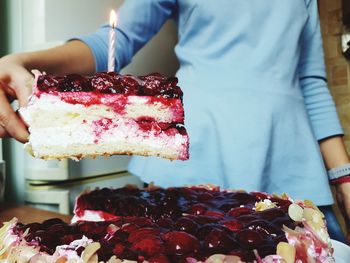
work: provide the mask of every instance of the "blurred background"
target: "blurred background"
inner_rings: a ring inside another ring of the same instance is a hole
[[[11,139],[7,139],[2,142],[2,151],[0,151],[0,160],[4,159],[6,163],[6,185],[5,198],[7,202],[22,203],[27,203],[31,205],[64,213],[69,213],[73,201],[76,195],[87,187],[106,186],[118,187],[128,183],[141,184],[137,178],[127,173],[126,169],[129,157],[98,158],[94,160],[87,159],[80,162],[66,161],[49,161],[35,160],[23,151],[23,146]],[[0,56],[14,52],[29,51],[51,47],[62,43],[74,36],[86,34],[95,30],[102,24],[108,21],[110,9],[117,9],[122,1],[115,0],[0,0]],[[346,57],[350,58],[350,52],[348,48],[350,21],[350,0],[319,0],[320,17],[325,53],[329,86],[336,103],[341,120],[346,133],[345,142],[350,153],[350,67]],[[122,73],[143,74],[157,71],[169,75],[174,75],[178,67],[178,63],[174,54],[173,49],[177,40],[177,33],[173,22],[168,21],[152,41],[137,54],[130,65],[123,69]],[[0,168],[4,169],[1,161]]]
[[[4,156],[0,155],[0,160],[5,158],[6,166],[6,182],[5,201],[13,203],[27,203],[33,206],[65,213],[71,212],[75,196],[86,188],[105,187],[120,187],[126,184],[141,184],[140,180],[126,172],[129,156],[116,156],[108,158],[85,159],[79,162],[65,160],[61,161],[45,161],[32,159],[23,149],[23,145],[11,139],[5,139],[2,144],[2,152]],[[0,56],[15,52],[32,51],[55,46],[63,43],[73,37],[90,33],[98,29],[100,25],[108,22],[111,9],[117,10],[122,2],[121,0],[76,0],[72,1],[66,0],[0,0]],[[173,50],[177,40],[176,27],[169,20],[164,26],[157,36],[135,56],[132,62],[121,72],[139,75],[155,72],[161,72],[167,75],[174,75],[178,67],[178,63]]]

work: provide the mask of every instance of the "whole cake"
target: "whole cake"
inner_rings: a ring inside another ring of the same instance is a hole
[[[138,189],[134,187],[126,187],[118,189],[104,189],[87,192],[78,197],[76,201],[74,223],[67,224],[57,219],[50,219],[41,223],[21,224],[15,219],[5,224],[0,231],[0,262],[126,262],[173,263],[182,262],[193,263],[197,262],[218,263],[258,262],[263,263],[319,263],[333,262],[332,249],[322,213],[310,201],[294,202],[285,195],[278,197],[259,192],[230,191],[208,186],[191,187]]]
[[[138,77],[127,75],[121,75],[113,72],[107,73],[98,73],[89,77],[73,74],[62,77],[43,74],[35,71],[35,84],[27,107],[20,109],[21,115],[29,127],[30,136],[26,148],[36,157],[46,159],[57,159],[66,158],[79,159],[85,157],[94,157],[99,155],[130,154],[149,156],[158,156],[174,160],[188,160],[188,149],[189,141],[187,133],[184,127],[184,114],[181,89],[177,85],[177,78],[168,78],[157,73]]]

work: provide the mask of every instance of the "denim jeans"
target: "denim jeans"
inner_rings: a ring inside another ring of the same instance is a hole
[[[327,223],[327,227],[330,237],[335,240],[345,243],[346,243],[345,238],[345,236],[341,229],[340,225],[336,217],[331,205],[327,206],[319,206],[319,209],[324,213]]]

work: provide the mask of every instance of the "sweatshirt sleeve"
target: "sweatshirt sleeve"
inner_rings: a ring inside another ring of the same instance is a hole
[[[339,120],[334,102],[328,88],[326,77],[324,58],[321,34],[316,0],[309,0],[307,5],[309,16],[301,36],[301,52],[298,71],[302,90],[307,110],[316,139],[319,140],[336,135],[342,135],[343,131]]]
[[[116,61],[115,63],[117,72],[131,61],[134,54],[140,49],[159,31],[162,26],[168,19],[173,17],[176,9],[176,0],[126,0],[119,10],[116,32]],[[109,32],[110,28],[108,24],[104,25],[95,32],[89,35],[76,38],[82,41],[88,45],[92,51],[95,61],[96,71],[107,71],[108,55],[108,50]]]

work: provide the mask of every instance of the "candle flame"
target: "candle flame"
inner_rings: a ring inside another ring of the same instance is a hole
[[[117,23],[117,16],[115,10],[111,10],[110,15],[110,26],[113,28],[115,28]]]

